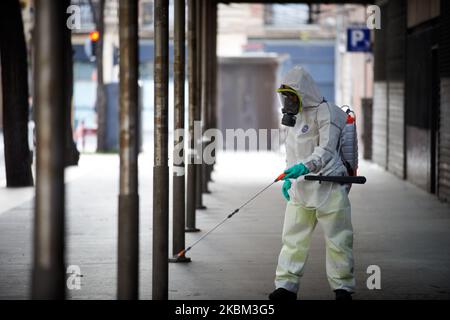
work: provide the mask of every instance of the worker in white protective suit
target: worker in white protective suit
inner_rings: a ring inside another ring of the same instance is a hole
[[[348,186],[332,182],[307,181],[302,176],[306,174],[339,176],[348,174],[339,152],[340,134],[346,123],[346,113],[339,108],[327,102],[320,93],[312,77],[302,67],[294,67],[284,78],[281,86],[277,91],[281,99],[283,115],[282,123],[288,127],[286,142],[287,168],[282,190],[287,202],[282,238],[283,245],[279,257],[275,280],[276,290],[268,296],[272,300],[296,300],[300,281],[308,255],[311,237],[317,223],[323,228],[326,244],[326,269],[329,283],[338,300],[345,299],[350,300],[355,286],[352,249],[353,243],[353,234],[351,220],[351,210],[348,194]]]

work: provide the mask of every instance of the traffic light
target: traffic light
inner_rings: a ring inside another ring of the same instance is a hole
[[[96,59],[97,43],[100,37],[100,35],[98,31],[93,31],[89,33],[89,36],[85,43],[85,52],[91,61],[95,61]]]
[[[92,31],[91,33],[90,31],[89,38],[92,40],[90,41],[97,42],[99,40],[100,36],[99,32],[97,31]]]

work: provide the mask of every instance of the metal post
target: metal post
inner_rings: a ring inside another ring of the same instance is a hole
[[[119,29],[120,51],[120,171],[120,179],[118,229],[118,280],[117,295],[118,299],[138,299],[139,259],[139,206],[138,183],[138,112],[139,108],[138,89],[138,0],[119,0]]]
[[[207,19],[206,30],[206,49],[207,47],[206,56],[206,94],[206,98],[207,102],[204,111],[204,115],[205,131],[212,128],[211,123],[211,74],[212,70],[211,61],[212,55],[211,48],[212,50],[211,37],[212,32],[211,25],[211,11],[213,3],[214,2],[208,1]],[[203,193],[210,193],[208,186],[210,179],[209,171],[210,165],[205,163],[204,167],[203,180]],[[211,142],[211,140],[205,141],[205,146]]]
[[[185,111],[184,99],[185,95],[184,89],[185,81],[185,0],[175,0],[174,17],[174,102],[175,106],[174,115],[174,141],[173,170],[173,252],[174,258],[169,260],[171,262],[190,262],[191,260],[183,255],[179,257],[176,255],[185,248],[185,171],[184,140],[179,131],[185,131],[184,115]]]
[[[211,56],[210,47],[211,17],[210,15],[211,1],[203,1],[202,20],[202,39],[201,43],[202,51],[202,60],[201,64],[202,68],[202,110],[203,128],[203,132],[210,128],[209,118],[210,106],[210,60]],[[208,189],[208,165],[202,161],[202,174],[201,187],[203,193],[211,193]],[[208,141],[205,139],[203,142],[203,149],[207,146]]]
[[[32,299],[65,299],[64,231],[65,200],[64,193],[64,160],[65,138],[65,100],[66,96],[64,58],[64,41],[65,13],[64,1],[41,0],[35,3],[35,34],[36,38],[35,55],[35,96],[37,128],[37,166],[34,232],[34,264],[32,278]]]
[[[212,96],[211,100],[212,104],[211,111],[211,125],[214,129],[218,127],[217,118],[217,72],[218,68],[217,49],[217,34],[218,30],[217,25],[217,3],[218,2],[214,1],[212,10],[211,14],[213,23],[212,30],[212,34],[213,38],[211,51],[213,56],[212,59],[212,76],[211,80],[212,90]]]
[[[215,113],[215,105],[216,107],[215,98],[216,74],[216,62],[217,58],[216,53],[216,36],[217,32],[216,28],[217,10],[217,4],[216,1],[208,2],[210,6],[208,14],[209,19],[208,32],[208,55],[208,78],[209,76],[208,85],[208,123],[207,128],[218,128],[214,121]],[[208,182],[212,181],[211,176],[212,170],[213,172],[214,163],[207,166],[207,174],[206,181]],[[216,152],[214,151],[214,157]]]
[[[197,60],[197,81],[198,101],[196,105],[195,116],[195,120],[201,123],[201,133],[203,133],[202,112],[202,108],[204,99],[203,94],[203,85],[202,81],[203,75],[203,61],[204,55],[203,38],[204,40],[203,30],[205,29],[203,24],[204,18],[203,19],[205,4],[205,0],[197,0],[197,17],[196,21],[197,25],[197,37],[198,41]],[[203,167],[203,163],[202,154],[197,154],[197,159],[202,163],[196,164],[196,209],[202,210],[207,208],[203,204],[203,194],[202,185]],[[197,150],[201,150],[202,137],[196,137],[199,139],[195,142],[200,145],[198,145]]]
[[[168,159],[168,41],[169,37],[168,28],[168,0],[155,0],[154,5],[154,43],[155,47],[154,52],[154,90],[155,94],[154,101],[154,157],[153,180],[153,243],[152,296],[154,300],[168,300],[168,246],[169,212],[169,192]]]
[[[207,29],[208,33],[208,45],[207,43],[208,60],[207,64],[208,70],[208,76],[207,87],[208,93],[207,122],[206,128],[217,128],[217,125],[214,119],[216,111],[215,113],[216,104],[215,100],[216,82],[216,62],[217,58],[216,53],[216,39],[217,31],[216,27],[217,11],[217,1],[208,2],[209,6],[208,11],[208,25]],[[206,165],[206,177],[205,181],[206,187],[208,182],[212,181],[211,174],[213,170],[214,164]],[[215,157],[217,150],[214,150],[213,156]],[[210,192],[210,190],[206,188],[206,192]]]
[[[194,151],[195,147],[194,132],[195,111],[196,109],[198,93],[197,72],[197,52],[198,48],[197,43],[197,32],[196,15],[197,0],[188,0],[188,70],[189,92],[189,151],[188,158],[187,199],[186,232],[196,232],[201,231],[196,228],[196,166],[194,163]]]

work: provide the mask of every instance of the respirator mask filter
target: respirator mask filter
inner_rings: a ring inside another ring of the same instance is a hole
[[[281,123],[286,126],[290,127],[294,127],[296,122],[296,115],[300,112],[302,107],[302,103],[301,98],[295,90],[287,86],[282,85],[277,91],[282,109],[283,115]]]

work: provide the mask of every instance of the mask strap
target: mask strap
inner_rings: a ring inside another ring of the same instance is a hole
[[[327,100],[323,97],[321,102],[317,105],[314,107],[318,107],[323,103],[327,103]]]

